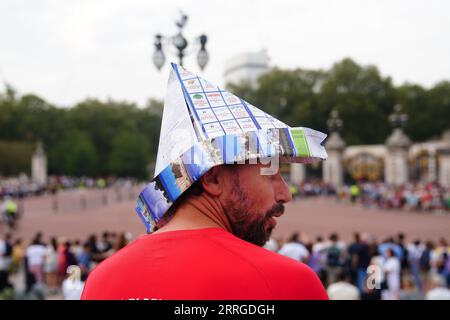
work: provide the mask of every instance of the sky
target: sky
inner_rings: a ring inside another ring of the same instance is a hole
[[[197,65],[195,52],[185,59],[185,67],[219,85],[223,85],[224,66],[227,59],[244,52],[255,52],[266,49],[270,58],[270,65],[285,68],[327,69],[344,57],[350,57],[360,64],[375,64],[383,75],[392,77],[395,84],[410,82],[429,87],[442,80],[450,78],[450,1],[426,0],[271,0],[186,1],[114,0],[0,0],[0,80],[10,84],[21,94],[33,93],[58,106],[70,106],[87,98],[111,99],[136,103],[142,107],[149,98],[163,99],[169,71],[169,61],[177,61],[174,50],[166,49],[166,64],[159,72],[152,63],[154,35],[158,33],[169,36],[174,35],[177,30],[174,22],[179,18],[179,9],[190,16],[184,34],[190,43],[203,32],[208,36],[207,49],[210,55],[210,62],[202,73]]]

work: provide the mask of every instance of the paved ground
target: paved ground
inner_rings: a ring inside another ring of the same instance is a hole
[[[399,232],[405,232],[408,241],[416,238],[437,240],[441,237],[445,237],[450,241],[450,215],[437,215],[429,213],[416,213],[397,211],[384,211],[376,209],[366,209],[356,205],[337,203],[332,198],[309,198],[297,200],[293,203],[287,204],[285,214],[278,219],[278,225],[273,234],[277,237],[288,237],[292,231],[301,231],[313,239],[318,235],[326,236],[333,232],[337,232],[345,240],[350,240],[352,235],[355,231],[372,233],[381,239],[389,235],[395,235]],[[58,211],[53,213],[54,199],[50,196],[26,199],[23,204],[24,208],[24,215],[15,234],[29,241],[38,230],[44,232],[45,239],[52,235],[84,240],[89,234],[94,233],[100,234],[104,230],[120,232],[129,231],[135,236],[145,233],[144,228],[134,211],[135,198],[138,193],[139,189],[131,191],[119,192],[111,190],[104,194],[100,191],[66,191],[58,195]],[[0,225],[0,234],[5,233],[5,227]]]

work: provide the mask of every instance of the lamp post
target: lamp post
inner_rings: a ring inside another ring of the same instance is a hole
[[[405,125],[408,119],[408,115],[404,113],[400,112],[402,108],[400,104],[396,104],[394,107],[394,112],[390,115],[389,116],[389,121],[391,124],[393,128],[403,128]]]
[[[160,34],[156,34],[154,44],[155,50],[153,54],[153,63],[159,71],[165,63],[165,54],[163,50],[163,46],[172,45],[176,48],[180,66],[183,66],[183,58],[193,52],[186,52],[188,45],[188,41],[184,36],[182,32],[187,22],[188,18],[187,14],[181,13],[181,17],[176,23],[179,32],[175,35],[170,37],[166,37]],[[207,37],[206,35],[202,34],[196,40],[200,44],[200,48],[197,54],[197,62],[202,71],[207,64],[209,60],[209,55],[206,49]]]
[[[339,114],[337,110],[333,110],[330,115],[330,117],[327,121],[327,126],[331,133],[332,132],[339,132],[343,125],[343,122],[341,118],[340,120]]]

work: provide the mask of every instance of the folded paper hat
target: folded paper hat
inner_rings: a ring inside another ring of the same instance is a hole
[[[326,134],[305,127],[291,127],[236,96],[177,65],[172,63],[165,100],[154,179],[143,189],[137,200],[136,211],[150,233],[161,227],[171,218],[165,214],[179,196],[213,166],[224,164],[242,163],[275,158],[284,163],[307,163],[328,158],[323,144]]]

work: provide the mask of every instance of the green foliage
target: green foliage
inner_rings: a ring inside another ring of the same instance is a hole
[[[396,88],[389,77],[383,77],[375,66],[362,66],[347,58],[335,64],[328,71],[299,69],[291,70],[281,70],[276,68],[259,78],[259,85],[257,89],[253,89],[247,82],[238,85],[228,84],[227,88],[234,93],[257,106],[291,126],[306,126],[325,132],[329,131],[326,124],[332,110],[336,109],[344,122],[344,126],[341,134],[348,145],[384,143],[392,129],[388,120],[389,115],[393,112],[393,108],[396,103],[402,104],[404,112],[408,114],[409,120],[405,129],[412,139],[416,141],[422,141],[442,134],[445,129],[450,129],[450,82],[444,81],[427,90],[418,85],[406,84]]]
[[[0,174],[11,175],[30,171],[31,163],[31,155],[37,141],[42,139],[48,156],[49,174],[61,174],[98,176],[103,175],[132,176],[140,178],[148,178],[147,167],[156,157],[162,111],[162,103],[156,100],[150,100],[144,108],[139,108],[134,104],[124,102],[110,101],[103,102],[93,99],[86,100],[70,108],[58,108],[49,104],[42,99],[34,95],[26,95],[18,97],[10,87],[6,93],[0,93],[0,140],[9,144],[0,150]],[[11,141],[27,143],[28,151],[10,147]]]
[[[319,92],[320,107],[322,120],[321,125],[322,130],[326,130],[326,121],[332,109],[337,109],[344,122],[344,128],[342,135],[348,144],[364,144],[383,143],[391,130],[388,121],[388,116],[392,111],[395,104],[395,91],[390,78],[383,78],[375,67],[371,66],[366,67],[362,67],[358,65],[350,59],[345,59],[334,65],[328,73],[322,86]]]
[[[133,176],[143,178],[146,176],[146,169],[149,163],[148,152],[148,147],[137,132],[124,131],[115,136],[112,142],[112,149],[109,158],[109,170],[119,176]]]
[[[87,175],[88,176],[97,176],[98,160],[98,154],[94,145],[89,135],[85,132],[77,130],[69,130],[54,149],[49,157],[53,162],[58,164],[58,172],[55,173],[77,176]]]
[[[11,175],[16,175],[22,173],[30,174],[31,168],[31,159],[33,151],[35,147],[33,144],[25,142],[9,141],[0,141],[0,175],[10,176]]]

